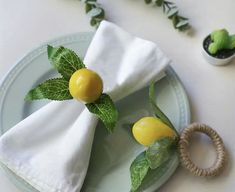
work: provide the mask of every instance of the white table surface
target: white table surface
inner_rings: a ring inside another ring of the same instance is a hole
[[[157,43],[162,49],[174,62],[172,66],[178,74],[182,81],[185,87],[189,97],[192,113],[192,120],[209,124],[220,133],[230,153],[230,160],[226,169],[220,177],[208,179],[195,177],[190,174],[182,168],[179,168],[174,175],[159,191],[164,192],[222,192],[233,191],[235,188],[235,169],[233,165],[234,160],[235,142],[235,66],[235,61],[225,67],[215,67],[208,64],[201,55],[201,42],[204,36],[211,32],[211,30],[219,28],[226,28],[235,34],[235,27],[234,22],[235,14],[234,10],[235,6],[235,0],[199,0],[175,1],[180,9],[181,13],[190,18],[190,22],[193,26],[195,31],[192,37],[174,30],[171,23],[162,12],[163,11],[155,7],[146,6],[142,0],[99,0],[106,11],[107,18],[129,31],[143,38],[151,40]],[[63,35],[83,31],[89,31],[93,30],[89,25],[88,17],[85,15],[83,4],[77,0],[22,0],[18,1],[8,0],[0,0],[0,78],[24,55],[31,50],[46,41]],[[204,165],[209,165],[213,160],[215,153],[210,142],[206,146],[201,141],[196,147],[194,144],[194,151],[192,155],[195,161]],[[0,171],[0,192],[20,192],[15,186],[11,184],[5,176]],[[197,140],[209,141],[206,137],[197,137]],[[208,158],[200,158],[206,156],[207,154]]]

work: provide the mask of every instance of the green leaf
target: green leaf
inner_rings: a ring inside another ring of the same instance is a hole
[[[97,3],[97,0],[80,0],[87,5],[85,5],[85,10],[88,15],[89,16],[91,17],[90,24],[92,26],[96,28],[98,28],[100,24],[100,23],[105,17],[105,12],[103,8],[102,9],[101,4]]]
[[[178,12],[177,8],[172,8],[174,9],[169,10],[167,14],[167,17],[170,18],[171,18],[178,13]]]
[[[113,131],[118,119],[118,112],[112,100],[109,95],[105,94],[102,94],[99,98],[98,100],[93,103],[90,103],[86,104],[86,106],[90,112],[96,114],[102,121],[108,130],[109,132],[113,132]]]
[[[174,27],[175,29],[179,21],[179,17],[177,15],[173,15],[172,19],[171,17],[172,21]]]
[[[143,180],[140,186],[137,191],[140,192],[146,191],[149,187],[149,186],[153,185],[157,182],[162,179],[162,177],[165,173],[169,171],[169,169],[172,169],[172,160],[175,161],[176,156],[178,157],[177,153],[176,151],[172,151],[172,153],[168,161],[165,162],[158,167],[159,168],[153,169],[149,169],[148,173],[147,174]]]
[[[92,9],[92,5],[88,4],[87,5],[86,3],[85,8],[86,13],[87,13]]]
[[[178,28],[183,26],[188,25],[188,21],[187,20],[183,20],[179,22],[176,26]]]
[[[149,169],[149,164],[146,158],[145,157],[145,151],[144,151],[136,157],[136,158],[132,163],[130,167],[130,171],[131,179],[132,186],[131,191],[136,191],[140,186],[143,180],[147,174]]]
[[[102,15],[102,9],[100,8],[94,8],[87,13],[88,15],[88,16],[92,17],[96,17],[100,15],[101,13]]]
[[[168,137],[164,137],[158,140],[152,145],[147,149],[146,154],[146,158],[149,163],[149,165],[151,169],[155,169],[162,165],[165,162],[170,158],[173,144],[175,143],[173,138]]]
[[[69,49],[62,47],[63,46],[57,47],[53,47],[49,45],[48,44],[47,50],[48,54],[48,58],[53,66],[57,69],[60,74],[65,78],[63,79],[69,80],[72,74],[76,71],[82,68],[85,68],[85,66],[82,61],[76,54],[75,52]]]
[[[103,9],[100,10],[102,10],[100,14],[99,15],[95,17],[98,22],[98,19],[100,23],[104,18],[105,17],[105,13]]]
[[[63,78],[56,78],[54,79],[50,79],[37,86],[37,87],[29,91],[25,98],[25,100],[29,101],[42,99],[59,100],[59,101],[63,100],[67,100],[72,99],[72,96],[70,95],[69,88],[69,82]]]
[[[91,26],[95,26],[97,23],[95,18],[91,18],[90,20],[90,24]]]
[[[155,101],[155,92],[154,83],[151,83],[149,87],[149,101],[152,108],[154,112],[156,117],[160,118],[162,121],[163,122],[173,129],[175,130],[174,126],[173,125],[166,115],[165,115],[157,105]]]
[[[155,90],[154,83],[151,83],[149,87],[149,101],[150,105],[152,108],[156,117],[157,117],[164,123],[174,130],[178,138],[179,136],[179,134],[169,119],[162,111],[157,105],[155,99]]]
[[[179,31],[185,31],[189,29],[190,29],[191,26],[188,24],[185,25],[177,28]]]
[[[182,16],[178,16],[180,20],[190,20],[187,18]]]
[[[87,1],[87,4],[94,6],[92,7],[97,7],[101,5],[95,1]]]
[[[191,28],[190,23],[189,25],[188,19],[182,18],[183,17],[179,17],[179,21],[176,26],[176,28],[180,31],[185,31]]]

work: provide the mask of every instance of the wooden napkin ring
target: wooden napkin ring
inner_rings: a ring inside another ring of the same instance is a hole
[[[192,173],[197,176],[207,177],[208,176],[215,176],[219,174],[223,169],[226,163],[227,157],[227,155],[224,144],[221,138],[216,131],[204,124],[194,123],[190,125],[182,132],[182,133],[180,137],[179,146],[179,150],[180,158],[182,165]],[[191,137],[194,132],[200,132],[205,134],[209,136],[213,142],[214,145],[216,150],[217,155],[217,159],[211,167],[203,169],[194,164],[190,157],[188,149],[190,142]]]

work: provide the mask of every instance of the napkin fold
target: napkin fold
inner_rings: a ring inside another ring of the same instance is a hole
[[[33,187],[41,192],[79,192],[82,186],[87,171],[95,130],[98,120],[98,118],[87,110],[84,105],[75,100],[68,101],[53,101],[20,122],[4,134],[0,139],[0,161],[3,164]],[[119,100],[140,89],[146,86],[152,81],[156,81],[162,77],[162,73],[170,61],[163,53],[156,44],[133,36],[117,26],[107,21],[103,21],[95,34],[86,54],[84,61],[87,67],[95,71],[102,77],[104,84],[104,92],[108,93],[115,101]]]

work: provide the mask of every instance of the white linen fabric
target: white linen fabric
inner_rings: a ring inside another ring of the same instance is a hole
[[[3,164],[33,187],[41,192],[77,192],[81,189],[87,171],[94,134],[98,118],[87,110],[82,103],[74,100],[58,102],[54,101],[48,104],[25,119],[6,132],[0,139],[0,161]],[[148,85],[152,81],[157,80],[162,77],[162,73],[167,65],[170,61],[154,43],[135,37],[126,32],[117,26],[104,20],[95,34],[86,54],[84,61],[87,67],[99,73],[104,82],[104,91],[109,94],[116,101]]]

